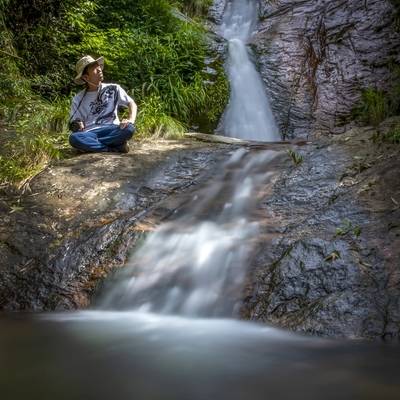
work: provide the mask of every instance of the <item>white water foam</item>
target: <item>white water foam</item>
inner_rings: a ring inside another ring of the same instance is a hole
[[[231,90],[229,103],[222,118],[220,129],[224,135],[241,139],[261,141],[275,141],[280,140],[278,128],[275,122],[265,90],[264,84],[250,57],[248,49],[246,45],[251,36],[257,17],[257,11],[256,2],[251,0],[233,0],[228,3],[220,31],[222,36],[229,41],[229,53],[227,65],[227,69]]]
[[[200,195],[196,195],[190,208],[183,216],[161,226],[147,237],[143,244],[130,259],[128,266],[117,277],[117,281],[110,284],[110,288],[100,305],[102,309],[118,309],[196,317],[235,316],[242,295],[241,290],[245,277],[248,261],[253,248],[253,239],[258,235],[258,224],[247,219],[254,204],[257,187],[269,180],[268,164],[277,153],[270,151],[264,151],[257,154],[248,155],[242,150],[238,150],[225,165],[222,174],[214,179],[214,184],[204,189]],[[212,209],[219,203],[217,210]]]

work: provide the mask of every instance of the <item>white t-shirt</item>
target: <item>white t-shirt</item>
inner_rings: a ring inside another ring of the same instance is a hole
[[[103,84],[103,82],[97,91],[89,91],[83,90],[73,97],[70,115],[71,121],[79,118],[83,120],[85,125],[85,130],[93,129],[106,124],[114,124],[119,125],[118,110],[119,106],[126,106],[133,101],[123,88],[117,84]]]

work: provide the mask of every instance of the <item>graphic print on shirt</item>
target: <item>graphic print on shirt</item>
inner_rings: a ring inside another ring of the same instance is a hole
[[[97,116],[96,122],[97,124],[113,122],[111,121],[106,121],[111,118],[114,119],[114,111],[117,106],[118,96],[118,92],[116,86],[108,86],[101,90],[95,101],[90,103],[90,111],[92,115]],[[109,111],[105,114],[101,115],[105,110]]]
[[[79,118],[84,120],[85,130],[90,130],[103,125],[112,124],[120,125],[118,113],[118,107],[127,107],[133,100],[125,91],[122,87],[117,84],[101,84],[101,87],[99,91],[89,91],[86,89],[81,91],[76,95],[74,97],[72,107],[71,105],[70,119]]]

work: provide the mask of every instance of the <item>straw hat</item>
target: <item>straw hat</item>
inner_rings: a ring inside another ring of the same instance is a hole
[[[85,83],[85,81],[81,79],[83,72],[87,66],[92,65],[90,64],[98,63],[103,69],[104,65],[104,57],[99,57],[98,59],[94,59],[91,55],[87,55],[83,57],[76,63],[76,70],[77,74],[75,78],[74,77],[74,82],[79,85],[81,85]]]

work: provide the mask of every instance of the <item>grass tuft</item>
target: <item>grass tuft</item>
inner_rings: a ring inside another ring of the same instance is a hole
[[[292,160],[295,166],[298,166],[302,164],[304,160],[302,155],[296,152],[291,149],[289,149],[288,148],[287,153]]]
[[[384,142],[394,144],[400,144],[400,125],[397,125],[388,132],[382,135],[377,135],[372,139],[376,142]]]
[[[364,124],[369,125],[378,126],[389,114],[389,107],[386,94],[382,91],[370,88],[369,88],[362,91],[360,104],[354,111],[354,116],[362,121]]]
[[[162,102],[159,96],[154,95],[146,99],[146,100],[141,106],[138,116],[137,122],[138,136],[140,138],[151,136],[155,138],[162,137],[172,139],[183,137],[186,128],[183,124],[166,113]]]

